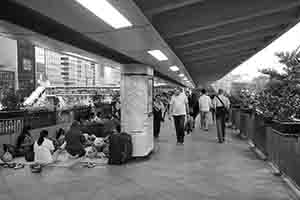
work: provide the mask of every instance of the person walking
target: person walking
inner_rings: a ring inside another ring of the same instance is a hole
[[[206,131],[208,131],[208,119],[210,111],[210,110],[212,106],[211,98],[207,95],[206,94],[206,90],[204,89],[201,90],[201,95],[199,99],[199,106],[201,121],[201,128],[205,130]]]
[[[182,145],[184,144],[184,140],[185,130],[184,131],[185,121],[186,116],[189,112],[188,111],[188,101],[186,95],[183,93],[182,88],[176,88],[174,94],[171,99],[170,104],[169,115],[169,119],[171,119],[170,115],[171,116],[173,116],[177,139],[177,145]]]
[[[198,116],[199,112],[199,95],[197,91],[195,89],[192,93],[191,100],[192,98],[192,115],[194,123],[193,124],[193,128],[195,128],[196,117]]]
[[[163,122],[163,116],[164,106],[161,100],[161,99],[160,95],[156,95],[155,99],[154,97],[153,114],[153,121],[154,133],[154,137],[156,140],[159,136],[161,125],[162,120]]]
[[[230,106],[230,102],[228,98],[224,96],[224,92],[221,88],[220,90],[219,88],[218,95],[215,96],[213,101],[213,105],[216,111],[216,122],[217,130],[218,142],[221,143],[225,142],[225,123],[227,112]]]

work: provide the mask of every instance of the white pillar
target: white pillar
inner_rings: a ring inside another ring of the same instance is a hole
[[[133,148],[133,157],[142,157],[146,156],[151,153],[154,147],[153,128],[152,104],[153,82],[153,69],[145,65],[137,64],[130,64],[122,66],[121,87],[121,119],[122,131],[126,132],[132,136]]]

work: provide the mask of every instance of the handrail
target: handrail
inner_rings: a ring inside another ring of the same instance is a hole
[[[299,134],[293,134],[283,133],[274,129],[272,129],[273,132],[278,135],[285,137],[290,137],[299,138],[300,136]]]

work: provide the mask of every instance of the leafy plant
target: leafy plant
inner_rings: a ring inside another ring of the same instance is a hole
[[[10,89],[4,92],[4,96],[1,102],[2,106],[6,109],[5,110],[11,111],[12,110],[17,110],[19,107],[19,99],[17,95],[14,90]]]
[[[261,74],[262,73],[269,76],[269,81],[266,85],[265,89],[256,95],[256,103],[257,107],[267,115],[271,116],[273,119],[277,119],[283,121],[291,120],[291,117],[300,114],[300,76],[300,54],[298,49],[292,52],[284,52],[276,53],[276,56],[279,58],[279,62],[285,65],[282,73],[279,72],[273,69],[267,69],[261,70]]]

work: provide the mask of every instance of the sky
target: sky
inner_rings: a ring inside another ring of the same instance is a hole
[[[274,68],[279,70],[282,69],[282,65],[279,63],[277,58],[275,55],[276,52],[287,51],[292,51],[296,49],[300,44],[300,23],[298,23],[292,28],[268,46],[234,69],[231,73],[234,74],[242,74],[244,80],[250,80],[256,77],[261,74],[257,71],[265,68]]]

